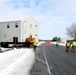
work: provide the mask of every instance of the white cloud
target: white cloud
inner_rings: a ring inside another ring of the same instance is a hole
[[[74,0],[0,0],[0,21],[14,18],[18,18],[28,16],[32,16],[38,21],[40,28],[40,32],[44,34],[46,31],[49,35],[50,33],[53,34],[54,30],[55,27],[56,29],[56,33],[61,32],[61,33],[65,32],[65,30],[66,26],[74,22],[76,22],[75,20],[76,18],[76,7],[75,9],[76,5],[76,1]],[[57,31],[57,29],[60,27],[63,27],[59,30],[61,31]],[[42,28],[45,27],[43,31],[42,31],[41,27]],[[48,29],[49,31],[49,32],[47,31]],[[62,29],[63,31],[60,30]],[[56,27],[57,26],[59,27]]]

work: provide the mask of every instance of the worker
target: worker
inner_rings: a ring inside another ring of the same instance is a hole
[[[75,39],[74,50],[74,54],[76,51],[76,41]]]
[[[75,52],[76,45],[76,41],[74,39],[72,42],[72,52]]]
[[[68,52],[70,47],[70,41],[67,41],[66,44],[66,52]]]
[[[33,49],[36,53],[37,44],[36,40],[35,42],[34,40],[33,47]]]
[[[72,51],[70,52],[74,52],[74,45],[75,41],[73,39],[72,44]]]
[[[58,45],[58,41],[56,41],[56,47],[60,46]]]

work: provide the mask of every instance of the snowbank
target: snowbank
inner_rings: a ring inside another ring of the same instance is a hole
[[[34,54],[33,49],[31,49],[29,50],[19,57],[15,62],[11,64],[7,67],[3,69],[0,71],[0,75],[29,75],[29,72],[32,67],[32,65],[33,65],[35,61],[34,60]],[[24,50],[23,48],[22,50]],[[16,49],[16,51],[17,51],[17,50]]]
[[[38,46],[42,44],[42,43],[46,43],[43,41],[42,41],[37,44]]]
[[[59,45],[65,46],[67,44],[65,43],[59,43]],[[56,42],[52,42],[52,44],[56,44]]]
[[[5,52],[1,53],[0,54],[0,68],[1,66],[0,71],[0,75],[29,75],[29,73],[31,69],[32,68],[34,63],[35,63],[34,56],[34,52],[32,48],[25,48],[17,49],[15,48],[10,51]],[[2,51],[5,51],[9,49],[7,48],[2,48],[1,47]],[[40,42],[36,45],[39,45],[45,42]]]
[[[0,47],[0,52],[9,51],[7,50],[12,50],[14,48],[6,48]]]

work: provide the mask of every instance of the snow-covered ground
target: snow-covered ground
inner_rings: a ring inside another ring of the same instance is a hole
[[[8,49],[2,48],[3,52],[0,53],[0,75],[29,75],[29,72],[33,65],[35,61],[34,58],[34,52],[32,48],[25,48],[17,49],[15,48],[9,51],[5,51]],[[40,42],[40,43],[37,44],[39,45],[44,42]],[[59,45],[63,45],[65,44],[61,44]],[[55,43],[56,42],[52,43],[55,44]]]
[[[60,45],[65,46],[66,45],[66,41],[65,43],[57,43]],[[51,42],[54,44],[56,44],[56,42]]]
[[[15,48],[8,51],[7,52],[8,48],[1,48],[2,50],[2,52],[0,52],[0,75],[29,75],[29,72],[33,65],[35,61],[34,58],[34,53],[33,48],[25,48],[17,49]],[[41,43],[38,43],[39,46],[42,42],[39,42]]]
[[[27,49],[29,48],[25,49],[26,48],[22,49],[16,49],[9,51],[1,53],[0,54],[0,75],[28,75],[29,73],[30,68],[31,70],[33,63],[34,65],[35,60],[34,62],[34,54],[33,49]]]

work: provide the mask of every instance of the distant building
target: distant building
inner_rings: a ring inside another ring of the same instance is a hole
[[[69,37],[67,38],[61,38],[61,42],[66,43],[67,40],[72,40],[74,39]]]
[[[68,38],[61,38],[61,42],[66,43],[67,39]]]
[[[30,35],[30,33],[32,38],[36,38],[37,43],[38,41],[38,25],[37,21],[32,18],[33,17],[28,17],[28,18],[20,20],[9,21],[5,22],[0,22],[0,42],[13,42],[14,37],[18,37],[17,38],[19,42],[24,42],[26,38],[28,38]]]

